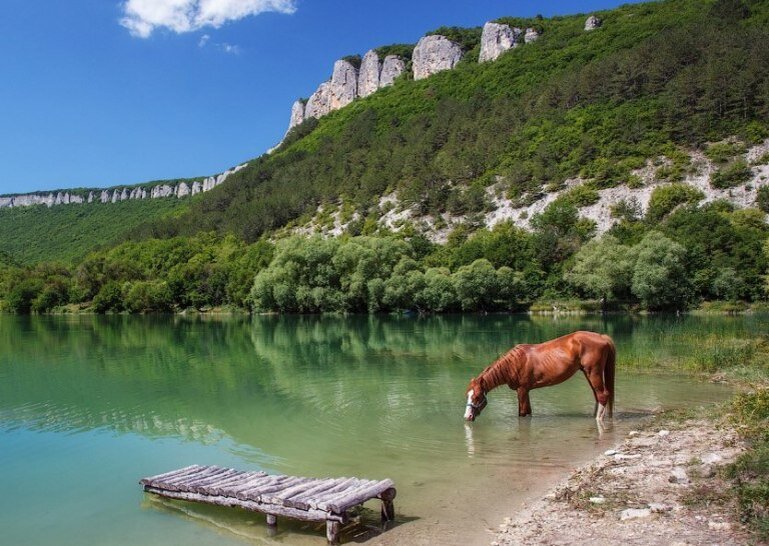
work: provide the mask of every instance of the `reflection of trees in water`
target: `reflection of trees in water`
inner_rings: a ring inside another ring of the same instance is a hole
[[[198,441],[214,441],[223,434],[253,445],[265,438],[274,441],[276,425],[300,415],[304,426],[319,425],[333,418],[348,427],[369,425],[360,415],[378,407],[380,420],[427,417],[455,411],[465,382],[513,344],[546,340],[579,328],[608,332],[618,342],[620,367],[628,362],[652,365],[667,358],[683,357],[708,336],[743,337],[765,330],[765,319],[758,317],[554,317],[449,315],[433,317],[310,317],[292,316],[224,317],[130,317],[124,316],[20,317],[0,315],[0,421],[11,424],[34,424],[49,429],[86,429],[102,427],[154,436],[172,435]]]

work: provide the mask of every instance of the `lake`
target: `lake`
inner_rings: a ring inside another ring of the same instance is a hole
[[[325,544],[323,526],[279,519],[277,535],[271,536],[261,514],[159,499],[140,491],[139,478],[195,463],[310,476],[390,478],[397,484],[396,526],[381,535],[377,533],[378,506],[373,502],[342,535],[343,542],[368,540],[372,544],[486,544],[501,521],[568,472],[614,444],[652,411],[724,400],[732,392],[727,387],[657,370],[662,363],[684,357],[708,336],[747,337],[767,330],[769,317],[532,317],[511,315],[419,317],[135,317],[63,316],[21,317],[0,314],[0,524],[5,545]],[[516,394],[504,387],[492,392],[485,413],[473,424],[463,423],[465,387],[470,378],[514,344],[543,341],[579,329],[599,330],[614,337],[619,351],[615,418],[601,434],[592,418],[593,395],[581,374],[559,386],[532,392],[533,418],[518,419]]]

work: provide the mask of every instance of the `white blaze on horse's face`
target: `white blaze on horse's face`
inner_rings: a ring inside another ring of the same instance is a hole
[[[472,400],[473,394],[473,390],[469,390],[467,394],[467,402],[464,417],[465,420],[472,420],[473,416]]]

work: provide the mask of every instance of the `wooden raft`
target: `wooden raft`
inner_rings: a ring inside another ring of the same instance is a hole
[[[397,493],[391,480],[373,481],[354,478],[320,479],[267,474],[263,472],[248,472],[214,466],[191,465],[187,467],[140,480],[145,490],[165,497],[225,506],[236,506],[249,510],[266,513],[268,526],[276,526],[276,516],[284,516],[307,521],[326,521],[328,541],[334,544],[337,540],[340,525],[348,521],[347,510],[371,499],[380,499],[382,503],[382,521],[391,521],[394,517],[393,499]]]

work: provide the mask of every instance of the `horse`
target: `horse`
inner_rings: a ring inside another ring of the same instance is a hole
[[[524,417],[532,414],[529,393],[532,389],[559,384],[573,376],[578,370],[582,370],[590,385],[595,399],[594,413],[596,421],[601,422],[605,414],[612,418],[613,413],[616,348],[610,336],[587,331],[579,331],[539,344],[523,344],[515,346],[487,367],[476,377],[471,380],[466,391],[467,402],[464,417],[465,421],[475,421],[487,404],[487,393],[504,383],[517,392],[519,417]]]

